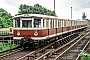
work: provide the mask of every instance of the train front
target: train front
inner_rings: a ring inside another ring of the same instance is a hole
[[[19,16],[15,16],[13,20],[13,25],[14,29],[13,27],[14,31],[14,40],[16,41],[20,41],[19,44],[24,48],[37,48],[41,46],[38,46],[42,43],[40,43],[42,39],[41,40],[42,36],[42,35],[41,31],[42,33],[41,25],[41,19],[39,18],[33,18],[32,16],[28,15],[21,15]]]

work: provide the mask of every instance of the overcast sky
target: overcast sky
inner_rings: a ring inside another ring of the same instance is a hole
[[[56,2],[56,14],[61,18],[70,19],[71,17],[71,12],[70,14],[71,10],[71,6],[73,9],[72,18],[75,19],[81,19],[82,17],[82,12],[86,12],[87,16],[87,18],[89,18],[90,20],[90,11],[89,13],[90,9],[90,0],[55,0]],[[53,4],[54,0],[0,0],[0,8],[4,8],[6,10],[11,14],[14,16],[16,14],[17,14],[19,9],[18,9],[20,5],[21,4],[33,5],[32,6],[37,3],[38,3],[44,7],[51,10],[54,10],[53,6],[54,2]]]

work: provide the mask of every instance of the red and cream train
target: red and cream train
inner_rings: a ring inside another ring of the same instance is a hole
[[[61,19],[57,17],[51,16],[42,15],[38,14],[24,14],[22,15],[14,16],[13,21],[13,27],[14,31],[13,29],[14,35],[14,39],[17,40],[15,39],[21,40],[20,45],[21,45],[25,48],[29,47],[30,48],[34,48],[32,47],[36,48],[41,46],[42,45],[47,44],[45,43],[52,41],[49,39],[51,39],[62,34],[66,33],[80,29],[84,28],[88,25],[87,24],[85,20],[73,20],[65,19]]]

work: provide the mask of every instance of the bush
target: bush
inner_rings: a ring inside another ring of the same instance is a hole
[[[0,52],[1,52],[12,49],[16,47],[16,45],[11,43],[13,41],[9,40],[8,43],[6,43],[0,42]]]

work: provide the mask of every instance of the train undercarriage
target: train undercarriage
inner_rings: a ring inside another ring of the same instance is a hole
[[[84,28],[73,31],[69,32],[59,35],[55,36],[50,38],[50,37],[46,39],[42,40],[34,40],[30,38],[21,38],[21,40],[19,44],[21,44],[19,45],[25,49],[28,48],[32,49],[30,48],[35,49],[40,48],[44,46],[49,44],[50,43],[55,42],[55,41],[67,36],[72,34],[75,33],[77,34],[76,38],[79,34],[79,33],[87,29],[86,27]]]

